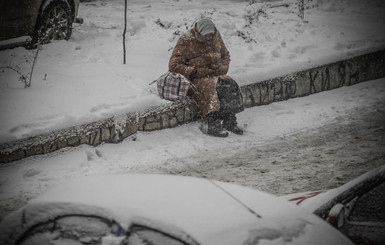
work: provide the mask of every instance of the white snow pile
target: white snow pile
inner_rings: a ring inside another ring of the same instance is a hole
[[[385,43],[385,33],[383,29],[385,22],[385,1],[377,0],[364,1],[356,0],[319,0],[305,1],[306,5],[304,21],[297,16],[298,11],[294,0],[256,1],[252,4],[246,1],[226,0],[135,0],[129,1],[127,36],[127,64],[123,64],[123,52],[122,37],[124,26],[124,1],[118,0],[105,1],[95,0],[80,3],[79,16],[84,18],[84,25],[75,24],[70,41],[55,41],[40,48],[30,87],[24,89],[24,83],[19,81],[22,75],[28,78],[31,74],[32,61],[37,50],[27,50],[22,47],[0,51],[0,84],[0,143],[6,142],[89,122],[115,115],[134,112],[152,106],[169,103],[160,99],[149,83],[167,71],[169,58],[173,48],[180,35],[192,26],[194,22],[203,16],[213,18],[231,54],[232,61],[229,74],[242,85],[312,67],[383,48]]]

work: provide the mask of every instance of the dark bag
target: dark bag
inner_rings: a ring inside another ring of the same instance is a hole
[[[243,101],[239,86],[238,85],[234,80],[230,79],[226,79],[218,78],[218,80],[216,88],[218,97],[220,104],[220,111],[225,111],[234,113],[238,113],[244,110]]]
[[[180,74],[174,72],[168,71],[168,72],[161,76],[156,80],[151,83],[157,83],[157,88],[160,98],[172,101],[183,100],[188,98],[188,95],[189,89],[194,89],[193,85],[187,78]]]

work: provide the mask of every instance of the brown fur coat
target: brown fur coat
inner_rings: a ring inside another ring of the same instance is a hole
[[[205,42],[203,38],[194,27],[182,36],[178,41],[174,49],[169,62],[169,71],[180,73],[190,80],[197,87],[197,93],[193,95],[197,99],[200,108],[203,114],[206,115],[212,112],[219,111],[220,107],[216,89],[216,84],[219,76],[223,76],[228,78],[226,74],[229,68],[230,58],[229,52],[226,47],[219,32],[216,30],[214,37],[209,41]],[[196,74],[191,80],[191,75],[194,69],[196,68]]]

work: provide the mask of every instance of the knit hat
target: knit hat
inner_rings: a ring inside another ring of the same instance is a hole
[[[196,23],[196,28],[199,33],[204,36],[205,35],[211,33],[215,33],[215,26],[213,22],[209,19],[208,18],[204,18],[200,20]]]

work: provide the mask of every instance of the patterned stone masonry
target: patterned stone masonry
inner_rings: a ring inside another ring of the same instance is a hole
[[[199,110],[197,106],[194,102],[190,101],[183,101],[174,103],[169,106],[165,107],[157,107],[149,109],[139,117],[138,122],[138,131],[151,131],[158,130],[175,127],[195,120],[199,114]]]
[[[185,101],[171,104],[172,105],[150,108],[143,113],[135,114],[131,114],[116,116],[103,120],[58,131],[43,135],[40,135],[23,140],[8,143],[0,145],[0,163],[6,163],[22,159],[31,156],[50,153],[66,147],[73,147],[85,144],[96,146],[103,143],[118,143],[129,137],[134,135],[139,131],[151,131],[174,127],[190,122],[196,119],[199,112],[198,108],[195,103]]]
[[[200,117],[199,109],[193,101],[182,101],[158,107],[149,108],[145,111],[136,113],[117,116],[95,122],[77,126],[42,135],[7,143],[0,145],[0,163],[6,163],[19,160],[31,156],[50,153],[66,147],[75,147],[84,144],[95,146],[104,143],[118,143],[129,137],[134,137],[138,131],[152,131],[175,127],[195,120]],[[316,93],[345,86],[349,86],[361,82],[385,77],[385,49],[376,52],[329,64],[265,81],[253,83],[240,87],[245,107],[250,107],[263,105],[292,98],[305,96]]]

